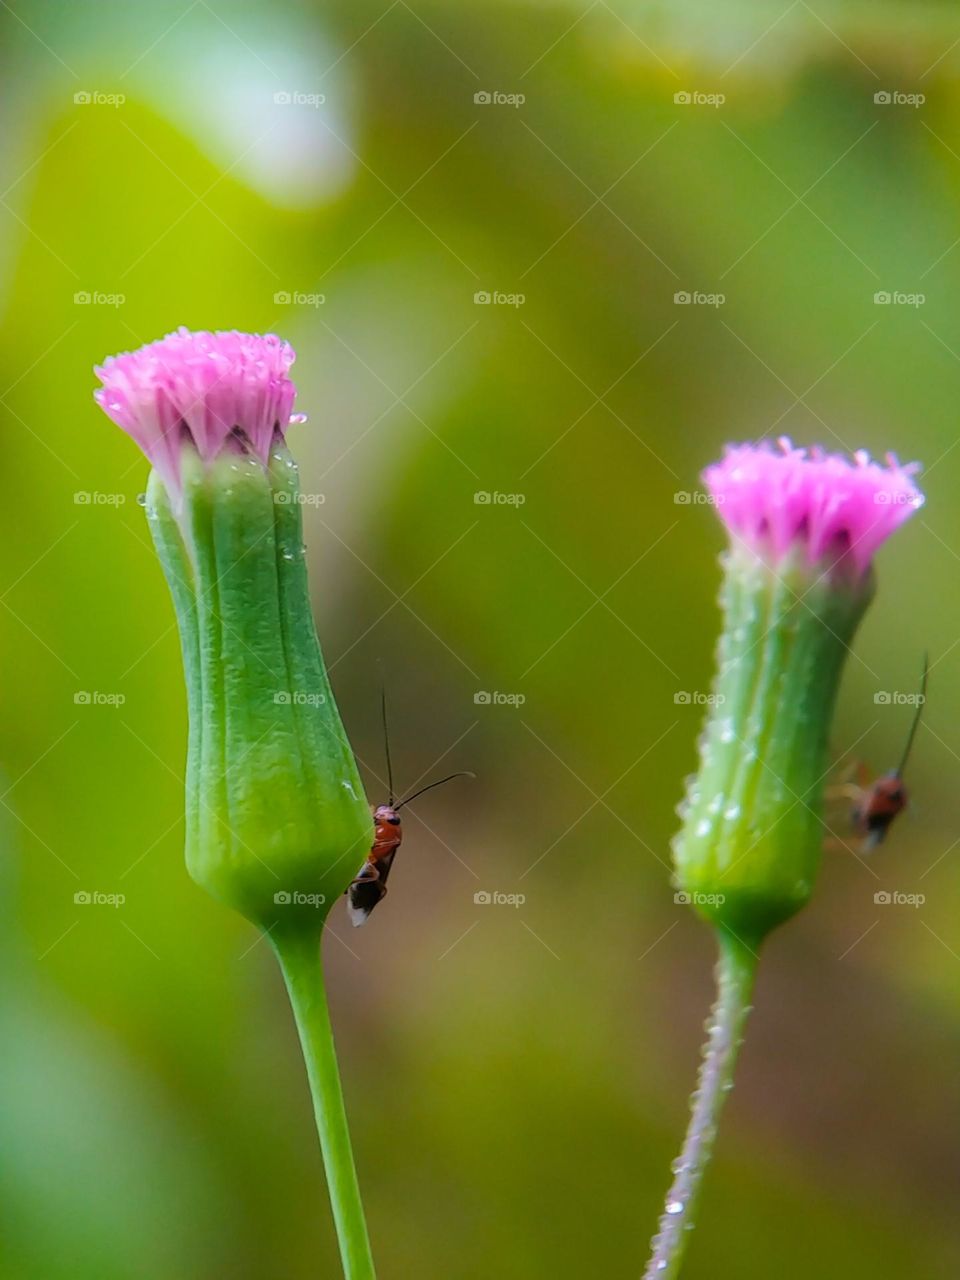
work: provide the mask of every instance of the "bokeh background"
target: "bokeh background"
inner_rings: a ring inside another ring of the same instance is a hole
[[[752,1025],[686,1272],[690,1279],[952,1277],[959,1272],[960,918],[960,738],[960,436],[960,22],[950,5],[716,0],[549,2],[155,0],[150,5],[12,0],[0,8],[0,418],[3,446],[0,558],[2,895],[0,1039],[0,1274],[13,1280],[296,1280],[339,1274],[302,1066],[274,962],[252,929],[194,888],[181,865],[184,698],[172,611],[138,504],[147,465],[92,403],[93,363],[182,325],[277,331],[294,342],[306,425],[290,433],[311,502],[305,513],[318,627],[372,801],[385,798],[377,661],[387,672],[395,769],[405,787],[457,767],[479,774],[414,806],[387,902],[362,932],[335,911],[325,947],[359,1165],[381,1277],[638,1276],[682,1131],[711,984],[711,940],[669,887],[669,842],[712,668],[721,528],[698,496],[698,473],[728,439],[773,435],[924,460],[928,505],[879,557],[880,590],[847,668],[833,753],[890,768],[902,747],[924,648],[931,652],[931,700],[911,767],[914,807],[871,861],[829,853],[814,904],[768,943]],[[76,893],[124,895],[120,907],[74,901]],[[882,892],[924,896],[920,906],[877,904]],[[475,894],[523,895],[522,905],[477,901]]]

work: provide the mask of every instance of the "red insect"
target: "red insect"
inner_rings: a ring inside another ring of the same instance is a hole
[[[903,781],[903,773],[910,755],[925,703],[928,675],[928,659],[925,655],[917,707],[903,754],[897,768],[876,778],[868,785],[851,785],[840,788],[839,792],[854,801],[851,819],[855,834],[861,838],[863,851],[870,852],[884,841],[893,821],[909,804],[909,793]]]
[[[349,916],[355,928],[363,925],[373,910],[387,893],[386,883],[397,851],[402,841],[402,826],[399,811],[408,803],[428,791],[458,777],[475,775],[467,770],[453,773],[420,789],[396,804],[394,797],[392,770],[387,729],[385,694],[382,696],[382,711],[389,791],[389,802],[376,807],[373,814],[375,830],[374,840],[367,858],[347,891]]]

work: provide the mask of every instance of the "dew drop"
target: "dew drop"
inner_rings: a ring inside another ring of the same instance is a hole
[[[671,1201],[666,1206],[666,1213],[669,1215],[674,1216],[683,1212],[684,1206],[683,1202],[679,1201]]]
[[[146,493],[139,493],[136,498],[137,504],[142,507],[145,507],[147,503],[147,497]]]

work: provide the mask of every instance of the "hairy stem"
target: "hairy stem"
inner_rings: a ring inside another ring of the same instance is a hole
[[[686,1243],[693,1226],[701,1182],[711,1156],[719,1117],[725,1097],[732,1087],[734,1069],[750,1004],[756,968],[756,955],[743,943],[722,929],[718,934],[720,953],[716,968],[717,995],[708,1024],[708,1034],[696,1088],[691,1099],[691,1118],[679,1159],[674,1164],[675,1177],[668,1193],[658,1232],[652,1242],[652,1253],[643,1280],[673,1280],[679,1273]]]
[[[329,1194],[338,1237],[345,1280],[375,1280],[375,1273],[351,1147],[325,990],[319,943],[317,937],[296,933],[270,937],[279,961],[290,999],[308,1074],[316,1122],[327,1178]]]

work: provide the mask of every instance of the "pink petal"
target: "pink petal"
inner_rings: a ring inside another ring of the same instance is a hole
[[[733,535],[758,549],[780,558],[798,542],[803,544],[810,563],[848,553],[860,574],[866,571],[879,545],[925,501],[912,479],[919,470],[918,463],[902,465],[890,454],[882,465],[861,450],[852,457],[796,448],[784,437],[775,446],[768,443],[727,445],[723,459],[704,470],[703,479],[720,516]]]

